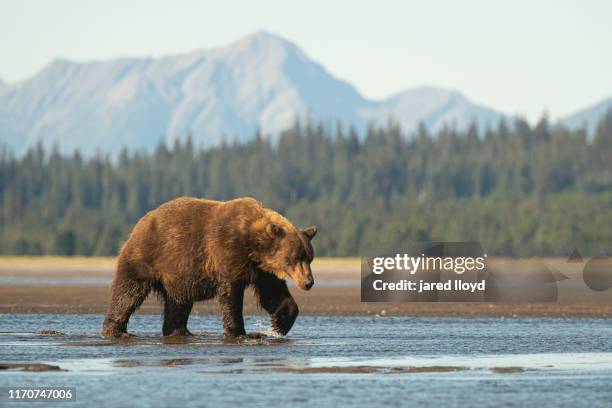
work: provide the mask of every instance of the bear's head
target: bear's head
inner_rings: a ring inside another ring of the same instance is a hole
[[[309,290],[314,284],[310,265],[314,257],[311,241],[317,233],[317,228],[313,226],[305,229],[300,229],[276,212],[267,209],[266,216],[256,222],[254,226],[256,244],[250,258],[263,270],[284,280],[290,277],[300,289]]]

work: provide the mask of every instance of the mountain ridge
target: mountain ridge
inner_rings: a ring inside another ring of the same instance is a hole
[[[565,117],[561,121],[562,124],[570,128],[585,128],[588,135],[592,137],[595,133],[599,120],[601,120],[608,110],[612,110],[612,97],[610,97],[601,101],[591,105]]]
[[[0,142],[21,153],[41,140],[46,144],[58,143],[62,150],[68,152],[78,148],[86,154],[91,154],[98,149],[113,153],[124,147],[135,149],[151,149],[162,140],[170,142],[191,132],[196,144],[206,146],[219,144],[227,135],[243,141],[254,136],[256,130],[272,137],[291,125],[296,119],[306,117],[325,122],[337,121],[363,131],[368,124],[384,124],[391,118],[398,121],[405,131],[413,131],[421,121],[433,133],[447,124],[465,129],[474,119],[480,128],[496,125],[505,115],[493,109],[473,103],[462,92],[429,86],[423,86],[403,91],[381,100],[372,100],[365,97],[350,83],[329,73],[324,66],[310,58],[294,43],[265,31],[257,31],[225,46],[158,57],[122,57],[113,59],[78,62],[62,59],[55,59],[32,77],[14,84],[0,84]]]

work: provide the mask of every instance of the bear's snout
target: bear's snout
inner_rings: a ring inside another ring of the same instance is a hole
[[[300,289],[308,291],[309,290],[313,287],[314,283],[314,280],[311,276],[311,278],[307,280],[297,281],[296,282],[298,286]]]
[[[314,284],[314,281],[311,277],[311,279],[305,282],[304,283],[304,289],[309,291]]]
[[[292,279],[300,289],[305,290],[310,290],[314,284],[314,280],[312,274],[311,269],[309,264],[305,262],[301,262],[294,266],[289,274]]]

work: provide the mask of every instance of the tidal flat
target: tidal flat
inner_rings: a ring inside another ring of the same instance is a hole
[[[73,387],[77,400],[63,403],[53,401],[53,406],[86,407],[222,406],[360,407],[385,406],[398,407],[431,405],[450,406],[612,406],[612,304],[604,292],[596,302],[489,303],[459,302],[373,303],[360,302],[359,260],[321,260],[313,267],[316,283],[312,291],[304,292],[291,288],[302,311],[288,337],[273,336],[234,342],[224,341],[216,301],[198,303],[188,323],[194,337],[165,338],[161,336],[161,304],[152,296],[132,318],[128,330],[135,336],[118,340],[103,339],[100,334],[114,259],[60,258],[0,259],[0,388]],[[259,309],[248,291],[245,306],[247,332],[268,332],[270,319]],[[0,405],[22,407],[29,403],[3,400]],[[570,280],[560,282],[570,288]],[[555,260],[561,267],[566,260]]]

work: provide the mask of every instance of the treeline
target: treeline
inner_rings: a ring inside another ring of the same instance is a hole
[[[226,200],[246,195],[255,197],[269,207],[277,209],[301,226],[317,224],[320,228],[315,247],[319,255],[358,256],[364,248],[382,242],[398,242],[411,240],[482,241],[489,252],[512,255],[551,254],[568,242],[611,242],[612,226],[612,112],[607,113],[591,141],[584,132],[550,126],[544,117],[534,128],[520,118],[479,135],[475,126],[462,133],[447,128],[432,136],[424,128],[407,138],[393,122],[382,128],[370,128],[361,139],[354,131],[330,130],[314,123],[296,124],[273,143],[258,136],[246,143],[227,143],[207,150],[194,147],[191,141],[159,145],[153,153],[123,151],[117,158],[100,155],[85,159],[77,152],[69,156],[37,146],[18,158],[4,150],[0,151],[0,254],[114,255],[139,217],[167,200],[186,195]]]

